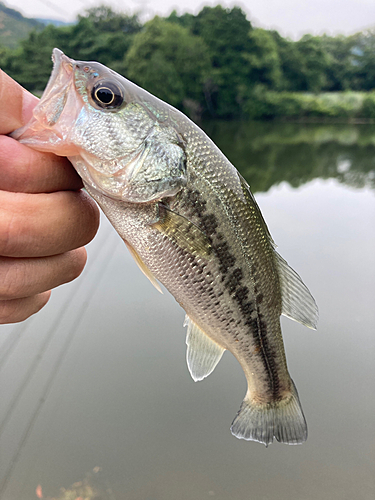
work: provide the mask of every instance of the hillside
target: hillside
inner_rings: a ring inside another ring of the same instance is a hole
[[[42,23],[36,20],[23,17],[21,13],[13,9],[8,8],[0,1],[0,46],[4,46],[10,48],[15,48],[18,44],[19,40],[26,38],[29,32],[34,29],[40,29],[44,27]]]

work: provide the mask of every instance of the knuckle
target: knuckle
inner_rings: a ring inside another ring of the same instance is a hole
[[[24,244],[27,240],[30,223],[30,213],[28,204],[25,208],[25,199],[21,193],[10,193],[1,191],[0,198],[0,255],[7,256],[16,256],[22,248]]]
[[[13,231],[14,224],[13,223],[13,217],[9,213],[5,213],[1,210],[0,218],[1,222],[0,223],[0,251],[1,255],[7,255],[12,253],[12,249],[14,246],[14,241],[15,237]]]

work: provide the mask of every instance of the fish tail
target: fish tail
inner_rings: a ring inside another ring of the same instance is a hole
[[[292,385],[290,393],[284,398],[276,402],[264,404],[255,404],[247,394],[244,400],[237,415],[232,424],[231,429],[232,434],[241,439],[256,441],[265,444],[266,448],[273,440],[274,436],[277,441],[288,444],[302,444],[307,438],[307,426],[306,422],[295,386],[292,380]]]

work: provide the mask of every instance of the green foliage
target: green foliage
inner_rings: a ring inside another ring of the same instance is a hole
[[[14,52],[13,57],[8,58],[7,64],[4,68],[5,71],[22,85],[31,91],[43,90],[47,82],[52,69],[51,52],[56,45],[60,47],[64,44],[56,43],[58,38],[61,38],[61,31],[52,25],[48,25],[43,31],[32,31],[27,39],[22,41],[18,50]]]
[[[281,67],[277,44],[271,33],[263,29],[254,29],[249,32],[249,50],[243,53],[243,58],[246,64],[247,76],[249,85],[262,84],[266,85],[270,88],[276,89],[280,86],[281,80]]]
[[[133,37],[142,28],[136,16],[127,16],[123,14],[117,14],[108,7],[101,7],[88,10],[85,15],[81,16],[76,24],[70,26],[58,27],[51,25],[46,26],[42,31],[32,31],[27,38],[20,43],[20,47],[14,53],[12,58],[8,58],[4,70],[30,91],[42,91],[48,80],[52,67],[51,54],[54,47],[58,47],[68,55],[79,60],[97,60],[109,66],[114,67],[117,61],[121,60],[131,45]]]
[[[6,47],[4,47],[0,46],[0,68],[3,68],[7,66],[8,64],[8,58],[10,57],[11,53],[11,51]]]
[[[293,119],[374,119],[375,63],[375,30],[369,30],[350,36],[316,36],[306,35],[296,42],[285,38],[275,31],[254,28],[239,7],[225,8],[220,5],[213,7],[206,6],[196,15],[185,13],[179,16],[174,10],[167,19],[156,17],[142,26],[137,16],[119,13],[104,5],[89,9],[79,16],[75,25],[58,27],[51,25],[31,30],[14,50],[1,45],[1,23],[6,13],[15,22],[28,22],[17,12],[0,4],[0,63],[2,68],[28,89],[35,92],[42,91],[49,77],[52,65],[50,57],[53,48],[58,47],[76,60],[97,60],[126,76],[164,100],[183,110],[194,119],[210,116],[221,118],[250,117],[256,119],[271,119],[281,117]],[[364,96],[363,91],[372,92]]]
[[[321,119],[325,118],[334,119],[346,119],[375,118],[375,101],[373,95],[369,94],[354,92],[335,92],[317,94],[293,92],[281,92],[269,91],[261,86],[256,86],[249,95],[244,105],[245,112],[249,118],[256,119],[271,119],[283,117],[293,119]]]
[[[346,37],[342,35],[331,37],[324,35],[320,38],[323,51],[328,55],[328,65],[326,69],[326,83],[325,90],[334,91],[344,91],[353,88],[353,79],[355,72],[355,67],[353,64],[353,56],[352,51],[355,44],[355,40],[354,37]]]
[[[215,120],[203,123],[204,129],[250,184],[253,192],[266,191],[276,184],[287,182],[291,185],[297,187],[316,178],[328,179],[333,178],[348,185],[355,187],[367,186],[375,190],[375,158],[374,125],[291,123],[240,121],[231,121]]]
[[[361,90],[371,90],[375,88],[375,60],[374,56],[375,50],[375,29],[371,29],[353,36],[353,44],[351,49],[352,63],[355,68],[354,75],[356,87]]]
[[[120,32],[133,34],[141,30],[141,25],[137,16],[137,15],[128,16],[123,14],[119,14],[106,5],[101,6],[88,9],[84,14],[78,16],[79,22],[83,19],[88,19],[99,32]]]
[[[366,118],[372,119],[375,120],[375,92],[372,92],[367,94],[363,101],[362,108],[362,115]]]
[[[327,81],[326,71],[329,65],[329,60],[328,55],[324,50],[321,37],[315,37],[310,35],[306,35],[296,42],[296,47],[299,55],[300,73],[300,87],[298,90],[304,91],[317,92],[321,91],[326,85]]]
[[[249,33],[252,27],[245,14],[238,6],[231,9],[224,9],[221,5],[213,7],[204,7],[192,21],[191,26],[192,32],[202,37],[208,48],[212,63],[211,69],[206,87],[206,98],[210,110],[213,115],[221,117],[230,117],[241,114],[239,91],[242,85],[246,84],[248,72],[245,62],[244,56],[250,47]]]
[[[183,107],[184,100],[188,99],[200,103],[204,101],[204,82],[210,67],[210,61],[207,48],[201,38],[190,33],[188,29],[180,25],[155,16],[155,18],[144,25],[144,29],[135,36],[132,45],[125,58],[123,72],[128,77],[155,95],[177,107]]]

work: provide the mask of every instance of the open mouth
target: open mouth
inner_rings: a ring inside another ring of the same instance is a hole
[[[55,48],[53,51],[53,59],[54,65],[52,73],[48,83],[38,104],[34,109],[32,118],[26,125],[13,133],[12,137],[29,146],[42,151],[46,151],[65,156],[75,154],[77,154],[77,148],[69,142],[69,136],[71,129],[75,122],[82,107],[82,103],[74,87],[74,67],[75,61],[69,58],[60,50]]]

